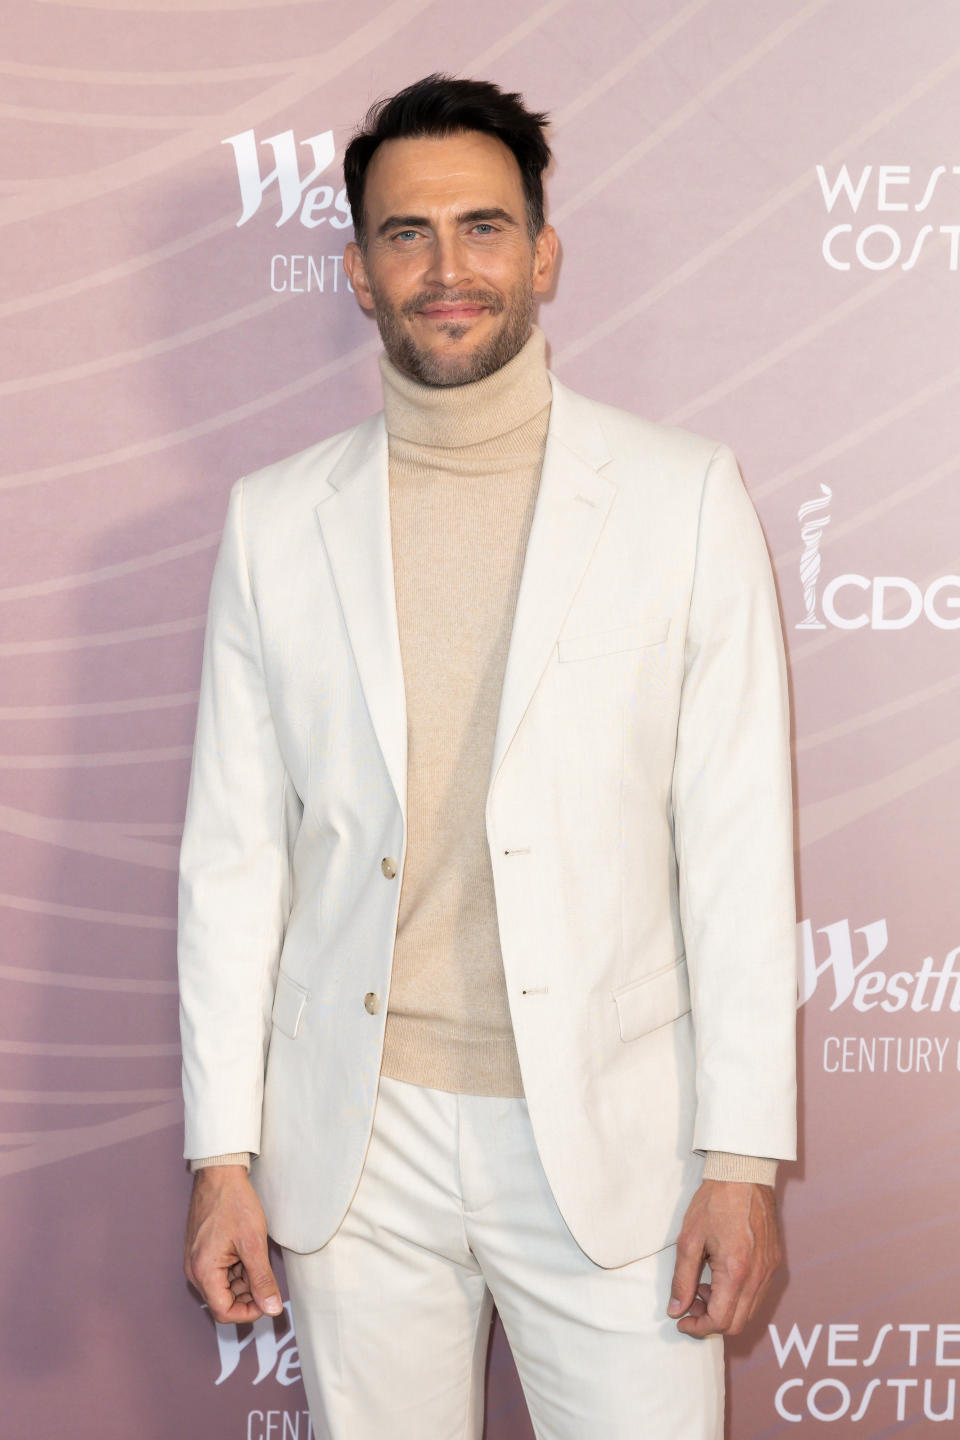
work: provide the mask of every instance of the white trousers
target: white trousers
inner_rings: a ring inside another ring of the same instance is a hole
[[[308,1254],[283,1251],[303,1374],[317,1440],[481,1440],[485,1362],[494,1301],[510,1345],[538,1440],[720,1440],[723,1432],[723,1348],[720,1336],[698,1341],[680,1334],[666,1314],[675,1247],[609,1271],[594,1264],[576,1244],[560,1214],[539,1162],[524,1100],[454,1094],[381,1077],[372,1138],[357,1193],[339,1230],[322,1249]]]

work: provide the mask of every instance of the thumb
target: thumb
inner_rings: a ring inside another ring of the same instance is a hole
[[[703,1265],[704,1255],[701,1246],[686,1243],[682,1234],[677,1243],[677,1255],[671,1287],[671,1297],[666,1311],[672,1318],[686,1313],[694,1301]]]
[[[262,1312],[269,1315],[276,1316],[282,1312],[283,1306],[278,1283],[270,1265],[265,1237],[257,1236],[255,1241],[249,1242],[242,1252],[238,1245],[238,1253],[243,1264],[251,1296]]]

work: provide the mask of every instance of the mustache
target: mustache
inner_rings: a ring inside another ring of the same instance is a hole
[[[401,307],[401,314],[408,318],[414,315],[427,306],[439,304],[474,304],[486,306],[493,314],[499,314],[504,308],[503,298],[494,293],[481,290],[469,290],[453,292],[421,292],[405,301]]]

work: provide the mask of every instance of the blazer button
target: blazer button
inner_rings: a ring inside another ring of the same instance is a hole
[[[378,1012],[380,1004],[378,995],[374,992],[368,992],[364,998],[364,1005],[367,1012],[372,1015]]]
[[[381,870],[385,877],[390,878],[395,878],[397,872],[396,861],[393,857],[387,857],[381,859]]]

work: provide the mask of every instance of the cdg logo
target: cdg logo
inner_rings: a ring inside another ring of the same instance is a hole
[[[898,576],[879,576],[871,578],[857,574],[841,574],[828,582],[823,591],[821,605],[824,621],[838,628],[852,630],[868,626],[874,630],[900,630],[912,625],[922,616],[939,629],[960,629],[960,575],[945,575],[934,580],[923,591],[913,580]]]

